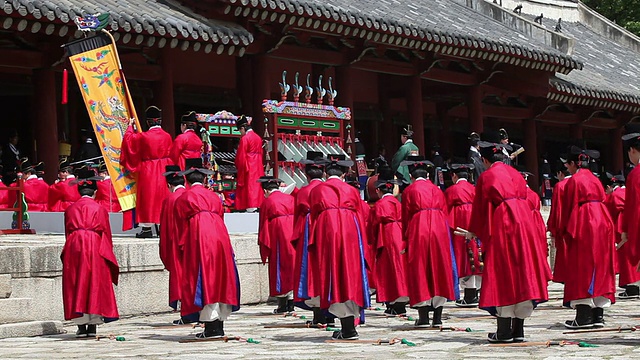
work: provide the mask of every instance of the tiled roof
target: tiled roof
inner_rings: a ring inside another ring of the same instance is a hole
[[[349,27],[363,29],[369,32],[392,34],[396,45],[410,47],[417,41],[452,47],[472,49],[480,53],[496,53],[537,62],[558,65],[566,72],[576,68],[580,68],[582,64],[563,53],[525,36],[496,21],[452,0],[283,0],[226,0],[235,10],[234,14],[248,16],[250,11],[238,11],[239,7],[261,9],[275,13],[283,13],[307,19],[305,26],[310,26],[331,32],[332,26],[323,26],[312,19],[340,24],[340,29]],[[271,17],[271,21],[275,21],[276,17]]]
[[[77,0],[5,0],[2,10],[13,17],[31,17],[45,21],[52,22],[58,21],[63,23],[72,25],[76,16],[109,12],[112,20],[111,29],[116,30],[120,29],[128,33],[148,35],[189,40],[207,43],[216,43],[234,45],[246,47],[253,41],[253,35],[241,26],[233,23],[208,19],[177,3],[170,0],[93,0],[89,1]]]

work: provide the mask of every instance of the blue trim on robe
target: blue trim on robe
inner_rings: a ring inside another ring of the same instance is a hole
[[[309,234],[309,230],[310,214],[307,214],[305,219],[304,232],[302,254],[301,269],[301,273],[299,282],[297,290],[297,297],[301,299],[309,299],[308,290],[308,252]]]
[[[592,274],[592,277],[590,285],[588,292],[592,297],[594,293],[595,279],[596,272],[595,267]]]
[[[453,246],[453,239],[451,235],[451,231],[448,231],[448,233],[450,244],[450,254],[452,263],[454,292],[455,299],[448,299],[449,301],[456,300],[460,298],[459,280],[459,276],[457,268],[457,263]],[[449,228],[448,222],[446,222],[447,228]]]
[[[203,308],[205,304],[204,305],[203,296],[204,296],[202,286],[202,270],[200,265],[199,268],[197,280],[196,289],[194,296],[194,305],[198,307]]]
[[[237,312],[240,308],[241,291],[240,282],[237,266],[236,262],[235,253],[233,253],[232,256],[233,257],[234,271],[236,279],[237,292],[236,297],[236,301],[238,305],[232,305],[232,312]]]
[[[281,282],[280,251],[280,246],[279,242],[276,241],[276,291],[279,295],[281,292]]]
[[[177,310],[178,300],[173,301],[169,302],[169,306],[175,310]]]
[[[364,247],[362,234],[361,234],[358,220],[356,215],[354,215],[354,219],[356,226],[358,237],[358,241],[360,253],[360,263],[361,267],[362,281],[364,300],[364,308],[368,308],[371,306],[369,288],[370,290],[367,274],[367,267]],[[364,317],[361,311],[361,317]]]

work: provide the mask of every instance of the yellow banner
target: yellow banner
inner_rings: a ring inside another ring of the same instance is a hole
[[[131,97],[126,86],[126,81],[118,66],[119,62],[116,48],[112,43],[97,48],[73,55],[69,57],[71,63],[86,106],[88,111],[97,140],[121,206],[122,211],[135,208],[137,185],[137,179],[120,165],[121,146],[123,137],[131,118],[136,119],[137,128],[140,129],[135,110],[132,105]]]

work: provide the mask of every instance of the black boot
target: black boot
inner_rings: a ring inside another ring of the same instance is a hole
[[[151,238],[153,237],[153,233],[152,232],[151,227],[142,227],[141,231],[140,232],[136,234],[136,238]]]
[[[358,340],[359,336],[355,328],[355,320],[354,316],[349,316],[351,317],[340,318],[341,326],[341,330],[335,331],[332,336],[333,339],[350,340]]]
[[[406,302],[397,302],[392,305],[392,306],[397,316],[402,316],[406,315]]]
[[[154,224],[154,226],[156,233],[156,237],[160,237],[160,225],[158,224]]]
[[[624,292],[618,294],[618,298],[621,299],[636,299],[640,298],[640,287],[639,287],[635,285],[627,285]]]
[[[87,337],[87,326],[85,325],[77,325],[78,329],[75,336],[78,338]]]
[[[393,305],[391,303],[387,302],[385,303],[386,307],[386,311],[385,309],[384,314],[386,316],[393,316]]]
[[[511,318],[507,318],[497,317],[497,332],[488,334],[488,341],[494,343],[506,343],[513,342],[513,336],[511,326],[511,322],[512,322]]]
[[[216,320],[212,322],[203,322],[205,327],[203,332],[196,334],[196,338],[200,339],[211,338],[220,338],[224,336],[223,326],[223,322],[219,320]]]
[[[463,299],[457,300],[455,303],[456,306],[465,308],[476,307],[478,304],[478,290],[474,288],[465,288],[464,291],[464,295]]]
[[[313,307],[312,312],[313,310],[313,319],[311,322],[307,321],[307,324],[311,324],[315,325],[320,324],[326,324],[327,322],[326,317],[323,311],[318,307]]]
[[[584,329],[593,327],[593,316],[591,307],[588,305],[576,305],[576,316],[574,320],[566,321],[564,326],[569,329]]]
[[[95,337],[97,334],[97,325],[87,325],[87,336],[90,337]]]
[[[431,327],[440,327],[443,325],[442,320],[442,316],[443,306],[442,306],[435,308],[435,309],[433,313],[433,317],[431,325]]]
[[[429,307],[419,307],[418,310],[419,316],[417,320],[415,321],[414,326],[426,327],[430,326],[429,313]]]
[[[277,299],[278,305],[276,309],[274,309],[273,313],[276,314],[282,314],[287,312],[287,298],[285,297],[278,297]]]
[[[294,312],[295,310],[294,303],[293,299],[288,299],[286,303],[287,312]]]
[[[224,330],[224,322],[220,320],[216,320],[213,322],[214,326],[214,337],[222,337],[225,335]]]
[[[512,318],[512,327],[513,341],[516,342],[523,342],[524,340],[524,319],[514,318]]]
[[[604,310],[605,309],[596,307],[592,309],[592,323],[594,328],[602,328],[605,326],[604,317]]]

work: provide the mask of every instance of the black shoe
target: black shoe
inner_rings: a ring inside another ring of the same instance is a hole
[[[524,337],[524,319],[514,318],[512,318],[512,328],[513,342],[523,342],[525,338]]]
[[[391,305],[395,312],[397,316],[402,316],[406,315],[406,302],[397,302]]]
[[[419,316],[417,320],[415,321],[414,326],[424,327],[428,327],[430,326],[429,313],[429,307],[419,307],[418,310]]]
[[[142,227],[142,230],[138,233],[136,234],[136,238],[151,238],[154,236],[150,227]]]
[[[97,333],[97,325],[87,325],[87,336],[90,337],[95,337]]]
[[[592,309],[592,324],[594,328],[602,328],[605,326],[604,317],[604,309],[602,308],[597,308],[597,307]]]
[[[488,334],[488,341],[494,343],[508,343],[513,342],[513,336],[511,326],[511,318],[507,318],[497,317],[497,332]]]
[[[466,308],[477,307],[479,299],[478,298],[478,290],[474,288],[465,288],[464,291],[464,295],[463,299],[457,300],[455,303],[456,306]]]
[[[621,299],[636,299],[640,298],[640,287],[633,285],[627,285],[624,292],[618,294],[618,298]]]
[[[215,338],[220,338],[224,336],[223,324],[220,320],[216,320],[212,322],[204,322],[205,328],[203,332],[196,334],[196,339]]]
[[[313,310],[313,319],[310,323],[314,325],[323,324],[327,324],[327,320],[325,315],[323,311],[319,307],[315,307],[311,310]]]
[[[278,303],[278,307],[275,309],[273,311],[274,314],[280,314],[287,313],[288,311],[287,302],[287,298],[282,297],[278,297],[277,299]]]
[[[198,321],[193,321],[191,320],[187,317],[180,317],[182,318],[173,321],[172,324],[175,325],[181,325],[190,324]]]
[[[286,303],[287,312],[295,312],[295,308],[293,299],[288,299]]]
[[[564,326],[569,329],[582,329],[593,328],[593,316],[591,307],[588,305],[576,305],[576,316],[574,320],[566,321]]]
[[[156,232],[156,237],[160,237],[160,225],[158,224],[154,224],[154,228]]]
[[[75,335],[77,339],[78,338],[87,337],[87,329],[86,325],[77,325],[78,329]]]
[[[431,327],[440,327],[443,325],[442,320],[442,316],[443,306],[442,306],[435,308],[435,309],[433,313],[433,317],[431,325]]]
[[[338,339],[345,340],[355,340],[359,339],[359,335],[355,329],[355,320],[354,316],[344,318],[340,318],[341,326],[341,330],[336,331],[332,334],[332,338],[338,340]]]

